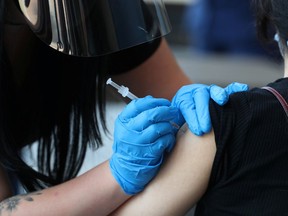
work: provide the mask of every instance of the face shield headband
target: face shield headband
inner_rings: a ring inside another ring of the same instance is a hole
[[[112,53],[150,41],[154,39],[165,35],[169,33],[171,29],[169,19],[164,4],[161,0],[18,0],[21,9],[32,31],[43,41],[51,47],[63,53],[70,55],[85,57],[97,56]]]

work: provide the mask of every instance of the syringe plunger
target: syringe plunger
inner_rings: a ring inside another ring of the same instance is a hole
[[[106,84],[110,84],[112,86],[116,89],[117,89],[120,94],[124,97],[127,97],[131,99],[132,100],[137,99],[138,97],[134,95],[134,94],[129,91],[129,88],[122,85],[120,86],[114,82],[113,82],[111,78],[109,78],[106,83]]]

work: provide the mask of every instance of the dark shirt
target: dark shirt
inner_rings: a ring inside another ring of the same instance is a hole
[[[263,89],[255,88],[248,92],[237,93],[232,95],[227,105],[221,107],[212,102],[210,104],[211,117],[214,130],[217,149],[209,184],[207,191],[198,204],[195,215],[211,215],[215,216],[220,215],[243,215],[247,216],[264,215],[288,215],[288,207],[287,203],[288,197],[288,119],[284,110],[274,95]],[[288,78],[278,80],[270,85],[283,95],[286,101],[288,101]]]

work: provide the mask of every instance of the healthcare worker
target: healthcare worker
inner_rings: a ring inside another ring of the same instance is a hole
[[[163,2],[154,0],[148,7],[145,1],[131,0],[120,1],[116,0],[63,1],[59,0],[0,0],[0,7],[0,116],[0,137],[1,141],[0,162],[0,197],[3,201],[0,205],[0,215],[107,215],[133,195],[141,191],[157,173],[163,160],[164,154],[173,148],[177,130],[171,123],[184,124],[177,109],[172,107],[169,100],[180,86],[190,82],[178,66],[165,41],[160,38],[171,30]],[[168,99],[158,100],[148,96],[145,103],[134,102],[139,108],[137,113],[127,113],[119,117],[115,124],[113,153],[111,159],[77,177],[88,147],[97,148],[102,145],[101,130],[107,131],[105,121],[105,83],[108,76],[130,87],[132,91],[140,97],[151,94],[157,97],[164,97]],[[34,143],[38,142],[37,167],[32,167],[21,159],[21,149]],[[199,88],[195,87],[195,91],[187,94],[203,95],[190,104],[194,109],[188,112],[196,113],[197,104],[207,104],[210,97],[210,87]],[[231,84],[232,88],[216,88],[215,92],[220,101],[234,91],[239,90],[239,86]],[[198,109],[199,116],[204,116],[200,123],[206,131],[210,124],[208,109]],[[28,193],[24,195],[17,195],[13,179],[17,179]],[[198,129],[198,124],[190,127]],[[135,130],[130,130],[131,124]]]

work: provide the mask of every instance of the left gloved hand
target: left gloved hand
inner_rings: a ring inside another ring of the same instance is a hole
[[[163,99],[159,99],[148,96],[147,97],[134,100],[128,104],[124,110],[120,114],[115,122],[114,135],[113,153],[110,160],[111,173],[124,191],[128,194],[136,194],[143,190],[145,187],[157,173],[162,163],[165,152],[171,151],[175,143],[175,136],[177,131],[171,123],[181,115],[179,111],[176,107],[171,107],[170,101]]]
[[[209,108],[209,104],[210,96],[218,105],[224,105],[228,100],[230,94],[237,92],[246,91],[249,89],[248,85],[239,83],[232,83],[225,88],[222,88],[216,85],[212,85],[210,86],[202,84],[193,84],[184,86],[178,90],[172,101],[172,106],[179,108],[183,116],[180,116],[176,123],[179,125],[183,125],[185,121],[186,121],[191,132],[199,136],[209,132],[212,126],[210,117]]]

